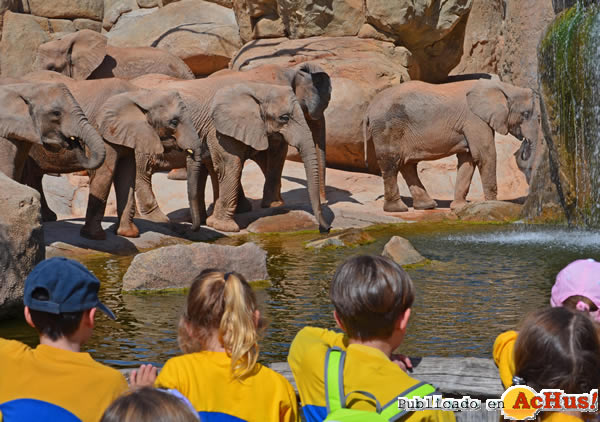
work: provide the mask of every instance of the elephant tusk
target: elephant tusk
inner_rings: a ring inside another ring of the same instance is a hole
[[[73,136],[72,135],[69,139],[72,141],[75,141],[75,137]]]
[[[186,151],[189,155],[193,155],[193,153],[194,153],[192,149],[187,149]]]

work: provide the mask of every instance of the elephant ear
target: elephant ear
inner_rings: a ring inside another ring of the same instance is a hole
[[[250,86],[243,84],[239,84],[220,89],[213,98],[211,105],[211,114],[216,130],[220,133],[238,140],[258,151],[266,150],[268,147],[268,139],[266,129],[266,125],[261,108],[260,101],[254,91]]]
[[[164,150],[160,139],[156,131],[149,123],[146,114],[150,108],[143,97],[149,95],[145,92],[133,91],[113,96],[105,102],[98,118],[100,132],[104,139],[114,144],[123,146],[134,149],[137,153],[154,154],[162,154]]]
[[[292,87],[298,99],[313,119],[317,119],[321,118],[330,101],[332,88],[329,75],[318,65],[311,63],[302,63],[294,68],[295,72],[294,78],[292,82]]]
[[[480,80],[467,92],[467,102],[471,111],[483,120],[493,129],[504,136],[508,133],[508,118],[509,114],[508,101],[504,92],[498,83],[492,81]]]
[[[106,37],[92,30],[84,29],[73,34],[73,42],[71,48],[71,62],[72,72],[71,77],[80,80],[86,80],[91,74],[103,61],[106,55],[106,50],[108,41]]]
[[[37,129],[32,111],[32,106],[26,95],[22,91],[29,89],[29,84],[15,84],[17,85],[5,86],[0,87],[0,104],[3,104],[0,108],[0,137],[20,140],[38,144],[42,144],[41,135]]]

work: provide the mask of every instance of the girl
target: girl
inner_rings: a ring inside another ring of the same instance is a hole
[[[155,387],[177,390],[187,397],[198,412],[203,422],[220,421],[299,421],[296,397],[293,387],[284,377],[257,362],[259,332],[263,325],[255,296],[250,286],[240,274],[205,269],[194,281],[189,292],[185,312],[180,321],[178,339],[183,355],[169,359],[155,381]]]
[[[591,259],[575,260],[558,273],[552,290],[550,303],[554,307],[565,307],[571,310],[584,312],[597,322],[600,322],[599,308],[600,304],[600,263]],[[493,353],[495,361],[499,369],[501,379],[506,389],[512,384],[512,378],[515,372],[515,366],[513,351],[518,333],[514,331],[507,331],[498,336],[494,344]]]
[[[589,393],[600,386],[600,344],[594,323],[583,313],[575,312],[563,307],[556,307],[535,312],[526,319],[516,341],[514,349],[515,369],[515,384],[526,385],[539,392],[543,389],[560,389],[569,394]],[[577,422],[592,419],[596,415],[574,411],[562,411],[560,412],[549,412],[538,414],[537,420],[547,422]]]

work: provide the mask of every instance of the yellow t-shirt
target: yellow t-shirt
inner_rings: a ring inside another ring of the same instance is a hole
[[[514,347],[518,333],[515,331],[508,331],[499,335],[496,339],[493,346],[493,357],[496,364],[498,366],[500,377],[505,389],[512,385],[512,381],[515,371],[515,365],[513,353],[514,351]]]
[[[399,394],[420,382],[409,376],[380,350],[367,346],[355,344],[348,346],[346,337],[342,334],[328,330],[312,327],[306,327],[297,334],[290,347],[288,361],[294,375],[307,422],[323,421],[327,414],[324,388],[324,369],[326,353],[329,348],[336,346],[346,350],[346,358],[344,368],[344,389],[346,393],[358,390],[366,391],[374,395],[382,406],[396,400]],[[402,421],[455,421],[454,413],[438,410],[414,411]],[[351,408],[370,411],[375,411],[374,401],[367,399],[357,399],[353,398],[347,405]]]
[[[232,421],[295,422],[299,420],[297,401],[293,387],[283,376],[258,363],[253,374],[240,381],[233,378],[231,371],[231,358],[224,352],[203,351],[178,356],[168,360],[156,379],[155,386],[161,388],[171,388],[176,389],[188,398],[202,419],[214,421]]]
[[[0,339],[0,409],[6,422],[26,419],[21,415],[38,412],[40,408],[54,413],[45,420],[68,421],[75,420],[73,416],[85,422],[98,422],[106,408],[120,395],[128,389],[127,381],[120,372],[97,362],[87,353],[69,351],[45,345],[40,345],[33,349],[19,341]]]

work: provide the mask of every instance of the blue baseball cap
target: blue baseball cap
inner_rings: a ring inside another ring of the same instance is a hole
[[[101,302],[98,297],[100,282],[88,269],[79,262],[62,257],[55,257],[40,262],[33,270],[25,280],[24,297],[24,304],[33,310],[55,314],[66,312],[80,312],[94,308],[98,308],[114,321],[116,318],[112,311]],[[38,300],[31,297],[36,289],[44,289],[48,295],[48,300]]]

